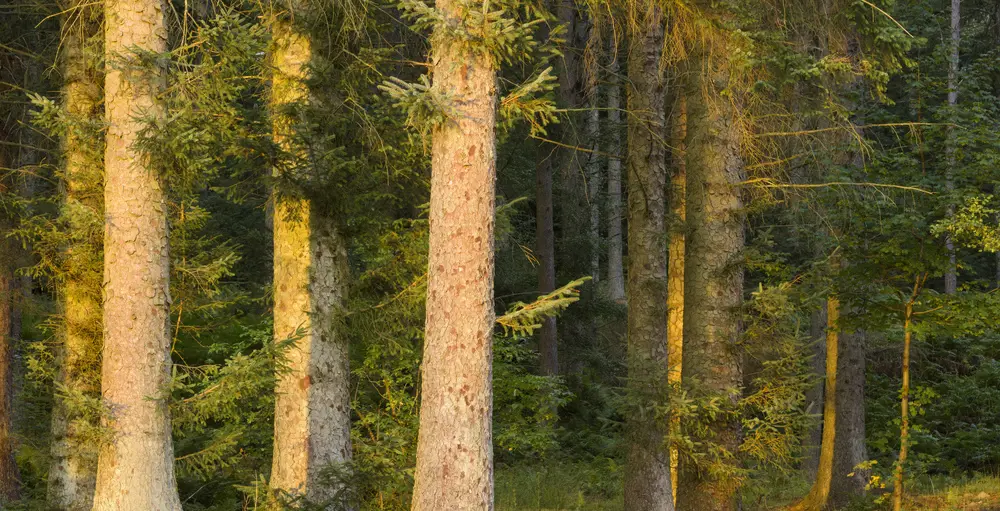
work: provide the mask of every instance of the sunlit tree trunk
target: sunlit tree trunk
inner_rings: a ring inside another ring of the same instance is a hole
[[[622,216],[621,160],[619,156],[622,152],[620,98],[621,80],[619,76],[619,63],[616,43],[612,38],[610,57],[610,82],[607,99],[608,111],[609,142],[607,204],[608,229],[607,233],[608,245],[608,291],[610,299],[620,302],[625,300],[625,287],[623,259]]]
[[[155,99],[165,85],[161,71],[133,54],[136,49],[158,54],[167,51],[167,34],[164,17],[166,6],[161,0],[110,0],[105,6],[105,118],[107,125],[105,157],[105,234],[104,273],[104,338],[102,368],[102,397],[110,413],[106,423],[110,438],[100,449],[94,503],[94,511],[181,510],[176,484],[167,394],[170,380],[170,340],[167,329],[170,298],[167,211],[163,177],[146,154],[139,150],[137,142],[144,118],[161,115]]]
[[[721,44],[711,48],[700,45],[692,50],[687,78],[687,177],[685,283],[683,381],[696,381],[702,390],[735,404],[742,381],[742,360],[736,345],[739,333],[743,275],[739,260],[744,246],[743,208],[739,186],[745,176],[741,157],[736,94],[723,94],[729,85],[725,58],[727,49]],[[732,478],[713,477],[704,469],[682,462],[677,507],[686,511],[720,511],[736,509],[735,485]],[[737,452],[740,440],[739,423],[720,417],[710,427],[709,442],[733,454]]]
[[[900,394],[901,402],[901,414],[900,447],[894,473],[893,502],[893,511],[902,511],[903,507],[905,466],[907,461],[910,441],[909,420],[910,374],[912,327],[914,313],[913,308],[926,276],[921,276],[916,279],[911,296],[904,306],[904,338],[902,362],[902,372],[901,377],[902,381]]]
[[[540,142],[537,146],[536,177],[536,247],[535,254],[538,261],[538,289],[540,294],[547,294],[555,290],[555,238],[553,220],[553,186],[552,163],[555,152]],[[545,375],[557,375],[559,371],[557,321],[553,315],[542,319],[542,323],[539,329],[539,347],[541,372]]]
[[[840,311],[840,302],[834,295],[827,299],[825,348],[825,381],[823,391],[823,428],[815,480],[810,492],[802,501],[791,507],[792,510],[811,511],[821,511],[827,508],[834,468],[834,455],[836,431],[837,393],[836,387],[839,343],[838,323]]]
[[[322,479],[324,470],[340,466],[340,474],[351,459],[349,367],[347,338],[338,326],[342,320],[349,279],[346,242],[333,220],[322,214],[321,206],[286,190],[275,190],[274,233],[274,328],[276,341],[295,339],[286,353],[287,371],[279,374],[276,389],[273,458],[270,484],[274,489],[315,502],[326,502],[337,494],[344,481]],[[271,58],[274,71],[271,100],[273,138],[288,159],[287,164],[274,172],[304,173],[310,165],[309,157],[295,133],[297,120],[291,112],[308,104],[309,94],[306,82],[309,64],[313,57],[310,37],[288,19],[299,13],[281,13],[273,23],[274,42]]]
[[[629,511],[662,511],[673,510],[669,449],[665,446],[667,427],[663,419],[646,410],[650,404],[664,405],[668,364],[667,337],[667,294],[666,211],[667,203],[665,84],[660,65],[664,34],[664,18],[659,6],[650,5],[642,14],[636,33],[631,35],[628,62],[629,89],[627,99],[629,108],[627,165],[628,191],[628,312],[627,331],[628,353],[628,391],[643,411],[630,413],[626,423],[627,460],[624,484],[624,508]]]
[[[492,357],[494,257],[494,217],[496,169],[496,69],[487,56],[444,34],[435,34],[432,50],[433,87],[439,95],[452,98],[452,113],[449,119],[433,129],[428,282],[417,457],[412,507],[413,511],[436,511],[442,509],[493,510],[492,393]],[[470,22],[460,0],[439,0],[435,8],[458,27]]]
[[[805,394],[806,404],[811,414],[818,414],[820,418],[809,431],[804,442],[805,452],[803,462],[803,471],[809,480],[815,480],[818,469],[822,441],[823,417],[824,382],[826,373],[826,349],[827,303],[821,307],[817,307],[810,316],[810,343],[811,347],[810,372],[815,379],[814,383]]]
[[[78,436],[85,417],[74,416],[66,398],[98,397],[100,389],[100,358],[102,327],[101,296],[101,269],[102,248],[100,240],[92,236],[102,217],[101,186],[101,162],[95,158],[101,146],[81,129],[70,129],[63,141],[65,201],[63,208],[70,241],[64,252],[65,266],[59,294],[63,318],[52,418],[51,460],[48,477],[47,501],[52,508],[74,511],[92,508],[96,479],[97,447]],[[63,101],[67,112],[81,128],[101,114],[100,71],[89,65],[85,46],[99,33],[98,10],[84,1],[74,0],[68,7],[62,26]]]
[[[687,111],[686,100],[683,94],[677,94],[671,125],[672,171],[670,182],[670,203],[673,215],[674,224],[670,230],[668,256],[667,334],[669,367],[668,378],[671,385],[679,385],[681,381],[683,356],[685,256],[686,182],[685,140],[687,132]],[[673,448],[670,453],[672,492],[675,502],[677,495],[679,458],[677,449]],[[671,420],[672,433],[680,427],[679,419],[675,418]]]

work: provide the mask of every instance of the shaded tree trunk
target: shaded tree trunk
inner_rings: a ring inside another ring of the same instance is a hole
[[[839,336],[839,352],[837,368],[836,411],[836,431],[834,443],[834,457],[829,499],[829,505],[834,508],[842,507],[855,498],[863,494],[867,483],[868,471],[857,469],[858,465],[867,460],[865,416],[865,361],[866,337],[863,331],[843,333]]]
[[[824,404],[824,383],[826,372],[826,340],[827,306],[825,304],[812,313],[810,319],[810,327],[811,357],[810,363],[811,373],[816,379],[816,383],[806,392],[806,403],[811,413],[819,414],[820,419],[808,433],[805,446],[806,452],[803,462],[803,469],[808,479],[815,480],[818,471],[822,440]]]
[[[64,275],[58,295],[63,317],[52,419],[51,460],[48,479],[47,500],[51,507],[69,511],[89,510],[93,504],[98,454],[95,446],[78,436],[87,418],[74,414],[68,400],[100,396],[100,358],[102,327],[101,290],[103,248],[97,236],[102,216],[100,162],[93,157],[101,150],[96,129],[90,137],[85,126],[100,116],[100,71],[89,66],[85,51],[87,43],[99,33],[98,11],[84,2],[75,0],[69,6],[72,16],[64,15],[62,34],[63,101],[68,114],[81,129],[69,130],[63,142],[65,199],[63,216],[70,241],[64,251]]]
[[[720,93],[728,87],[728,70],[724,65],[725,47],[700,47],[692,50],[689,59],[687,102],[687,233],[685,261],[685,285],[683,381],[698,381],[699,390],[720,397],[735,406],[742,381],[742,358],[736,345],[739,336],[743,275],[739,260],[744,246],[743,212],[739,184],[745,179],[737,124],[739,113],[732,95],[724,97]],[[730,478],[713,478],[704,468],[682,462],[678,492],[679,508],[688,511],[719,511],[736,509],[735,482]],[[737,452],[740,440],[739,424],[721,417],[710,425],[709,442],[733,454]]]
[[[274,329],[276,342],[294,339],[286,354],[288,371],[280,374],[276,383],[274,440],[270,487],[285,493],[301,496],[314,503],[328,503],[340,493],[345,480],[323,480],[324,469],[340,467],[339,475],[352,457],[350,430],[350,376],[347,338],[340,329],[349,281],[346,242],[333,220],[320,212],[320,205],[282,190],[275,190],[274,235]],[[296,138],[297,119],[288,114],[290,109],[307,105],[309,94],[306,83],[309,64],[313,57],[310,37],[287,19],[293,14],[283,12],[274,22],[272,60],[274,71],[271,100],[273,138],[288,159],[286,172],[304,175],[311,164],[308,154]],[[283,169],[274,169],[278,177]]]
[[[667,179],[665,138],[666,134],[665,85],[660,67],[664,33],[662,10],[655,6],[645,13],[636,34],[632,34],[628,62],[629,89],[627,98],[629,111],[627,168],[628,174],[628,310],[627,331],[628,353],[628,391],[642,411],[629,414],[626,425],[627,459],[624,484],[625,509],[629,511],[673,510],[669,450],[665,444],[667,428],[662,419],[647,410],[649,406],[664,406],[667,393],[666,377],[668,369],[667,332],[667,304],[666,201]]]
[[[538,260],[538,289],[541,295],[547,294],[555,290],[555,257],[553,215],[553,187],[552,164],[554,152],[547,150],[547,146],[539,142],[537,146],[536,179],[536,247],[535,254]],[[543,317],[539,335],[539,346],[541,371],[543,375],[557,375],[559,371],[557,325],[556,316]]]
[[[609,66],[611,83],[608,89],[608,112],[609,140],[607,205],[608,227],[607,237],[608,241],[608,292],[611,299],[618,302],[625,301],[625,285],[623,263],[622,215],[621,161],[619,156],[622,152],[620,98],[621,79],[619,75],[619,62],[616,43],[612,39]]]
[[[958,98],[959,49],[961,39],[960,22],[960,8],[961,0],[950,0],[950,38],[948,64],[948,90],[947,97],[949,118],[953,120]],[[950,123],[946,128],[946,178],[945,187],[950,194],[954,189],[954,172],[957,165],[955,152],[954,129]],[[946,249],[948,253],[949,263],[944,278],[945,294],[954,294],[957,290],[957,262],[956,251],[953,239],[950,234],[946,236]],[[950,219],[955,213],[955,205],[950,201],[947,207],[947,215]]]
[[[495,129],[497,96],[495,67],[486,56],[437,33],[432,49],[433,85],[438,94],[455,98],[453,116],[432,131],[432,162],[428,280],[418,442],[412,507],[413,511],[435,511],[443,508],[470,510],[493,510],[492,395],[492,359],[496,153]],[[460,0],[438,0],[436,7],[441,14],[461,26],[470,22]]]
[[[13,223],[8,219],[0,217],[0,507],[18,499],[20,494],[20,477],[14,456],[13,419],[14,369],[14,314],[16,287],[15,268],[16,249],[12,239],[6,238]]]
[[[590,152],[587,156],[586,171],[589,220],[590,275],[595,286],[600,282],[600,197],[602,188],[600,158],[600,121],[598,77],[598,56],[601,51],[599,33],[595,26],[591,28],[587,44],[587,56],[584,68],[585,76],[585,93],[588,109],[586,115],[585,137]]]
[[[102,397],[111,414],[105,423],[111,437],[99,451],[94,511],[181,510],[176,484],[167,393],[170,380],[170,340],[167,329],[170,302],[167,209],[163,176],[137,147],[138,134],[144,127],[142,118],[161,115],[155,99],[165,85],[161,70],[145,67],[132,52],[135,48],[158,54],[167,51],[167,34],[164,17],[166,6],[162,0],[113,0],[105,5],[105,103],[107,128],[105,158],[105,235],[104,268],[114,269],[104,274],[104,338],[102,368]]]

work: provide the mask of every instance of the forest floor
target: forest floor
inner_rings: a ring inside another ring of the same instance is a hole
[[[588,463],[571,462],[499,467],[496,478],[496,507],[498,511],[618,511],[623,509],[621,489],[622,468],[609,459]],[[967,479],[925,479],[914,484],[913,494],[908,497],[904,508],[908,511],[1000,511],[1000,476],[984,476]],[[744,504],[744,509],[751,511],[778,511],[794,501],[809,488],[805,481],[784,480]],[[850,507],[848,511],[882,511],[890,508],[888,494],[880,498],[872,497]]]

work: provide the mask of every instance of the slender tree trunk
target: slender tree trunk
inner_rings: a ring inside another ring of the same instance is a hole
[[[893,511],[902,511],[904,488],[904,478],[905,466],[908,456],[909,440],[909,406],[911,349],[912,331],[913,307],[922,286],[924,277],[922,276],[917,278],[910,298],[904,306],[904,339],[902,365],[901,407],[901,419],[900,448],[894,474],[893,503]]]
[[[543,295],[555,291],[555,257],[553,215],[553,183],[552,168],[553,152],[540,142],[537,146],[536,179],[536,255],[538,262],[539,293]],[[551,376],[559,373],[557,325],[557,319],[553,316],[543,318],[539,334],[540,365],[542,374]]]
[[[14,456],[13,423],[12,425],[14,383],[13,379],[14,363],[14,345],[13,326],[16,284],[14,271],[15,267],[16,249],[12,240],[6,237],[12,224],[8,219],[0,217],[0,508],[18,499],[20,494],[20,477]]]
[[[642,407],[642,413],[633,413],[626,419],[627,462],[624,481],[625,509],[629,511],[674,510],[670,475],[669,450],[665,444],[667,428],[662,419],[647,411],[647,406],[664,406],[666,395],[666,376],[668,368],[666,293],[667,289],[666,218],[666,199],[667,179],[665,138],[666,134],[665,85],[660,66],[664,34],[663,15],[659,7],[651,7],[644,15],[638,33],[632,35],[628,63],[629,88],[627,97],[629,112],[627,168],[628,172],[628,241],[629,251],[628,274],[628,384],[630,393]]]
[[[78,130],[70,130],[63,141],[65,194],[64,216],[70,241],[64,252],[65,266],[59,297],[64,322],[63,326],[52,418],[51,464],[49,469],[47,502],[53,508],[72,511],[90,510],[93,504],[98,455],[96,447],[78,436],[82,421],[88,419],[73,414],[66,398],[99,397],[100,385],[100,358],[102,327],[101,290],[103,248],[94,233],[102,218],[100,161],[93,157],[100,149],[95,130],[92,138],[80,133],[85,125],[100,115],[100,71],[88,65],[85,45],[98,34],[99,27],[96,9],[80,0],[75,0],[68,6],[73,14],[64,16],[62,35],[63,99],[67,113],[82,127]]]
[[[810,319],[810,337],[812,356],[810,361],[811,373],[816,379],[816,383],[806,392],[806,402],[811,412],[819,414],[820,418],[810,430],[807,436],[806,451],[803,462],[804,472],[809,480],[815,480],[819,468],[822,440],[824,404],[824,383],[826,372],[826,351],[827,303],[812,313]]]
[[[285,493],[302,496],[311,502],[326,503],[339,494],[344,481],[322,479],[324,468],[345,466],[352,456],[350,433],[350,377],[347,339],[338,326],[342,320],[349,279],[346,242],[333,221],[319,211],[321,206],[276,189],[274,219],[274,325],[276,341],[295,339],[286,354],[288,370],[277,377],[271,487]],[[309,167],[308,154],[296,140],[296,120],[287,113],[291,107],[306,105],[309,95],[306,83],[309,64],[313,57],[310,38],[286,18],[274,21],[273,64],[274,69],[271,102],[273,138],[290,160],[287,166],[293,173]]]
[[[681,93],[677,95],[671,127],[671,146],[673,150],[673,172],[671,176],[670,199],[674,222],[669,235],[668,270],[667,335],[669,367],[668,378],[671,385],[680,385],[682,372],[683,352],[684,276],[686,200],[686,169],[685,140],[687,133],[687,109],[685,96]],[[679,455],[677,448],[672,448],[670,453],[671,459],[671,472],[672,492],[675,502],[677,498]],[[680,428],[679,418],[674,418],[671,422],[672,433],[678,433]]]
[[[420,419],[412,510],[433,511],[444,509],[493,510],[492,395],[492,360],[495,192],[496,168],[496,69],[486,56],[437,33],[433,47],[433,87],[440,94],[454,98],[454,110],[450,120],[434,128],[432,135],[432,163],[428,283]],[[460,27],[470,22],[460,0],[438,0],[437,10]]]
[[[132,53],[135,48],[159,54],[168,50],[163,0],[113,0],[105,5],[105,100],[107,129],[105,157],[105,235],[104,268],[114,269],[104,274],[104,340],[102,366],[102,394],[110,415],[106,424],[111,438],[99,451],[94,511],[180,510],[175,475],[169,411],[167,400],[171,363],[167,324],[169,313],[169,260],[166,198],[162,176],[137,146],[138,134],[144,126],[141,118],[160,114],[155,99],[164,86],[161,70],[144,67]]]
[[[559,265],[562,270],[578,276],[590,271],[589,259],[580,256],[590,251],[588,223],[589,208],[586,201],[588,193],[586,185],[584,164],[589,154],[580,150],[587,142],[581,135],[584,130],[585,118],[577,111],[585,106],[584,89],[584,68],[581,56],[581,45],[585,43],[588,25],[579,16],[578,0],[554,0],[557,22],[565,29],[562,55],[557,62],[557,74],[558,80],[557,99],[561,107],[569,110],[565,118],[553,127],[553,135],[563,144],[558,153],[555,187],[558,227],[556,243],[559,247],[556,254],[566,254],[560,260]]]
[[[620,155],[623,149],[621,141],[620,82],[621,83],[616,42],[612,39],[609,65],[611,84],[608,89],[608,115],[609,137],[607,214],[608,218],[608,284],[609,296],[613,301],[621,302],[625,300],[625,285],[623,263],[622,215],[621,162]]]
[[[949,109],[948,114],[950,119],[954,120],[954,114],[957,107],[958,93],[959,49],[961,37],[960,24],[960,8],[961,0],[951,0],[951,16],[948,67],[948,91],[947,98]],[[954,189],[954,171],[957,165],[955,153],[954,130],[950,123],[946,129],[946,189],[950,194]],[[954,294],[957,290],[957,261],[955,245],[951,235],[946,235],[946,247],[949,258],[949,264],[944,277],[946,294]],[[950,201],[947,208],[947,215],[950,219],[955,213],[955,205]]]
[[[827,508],[833,474],[836,431],[837,395],[836,386],[839,343],[838,323],[840,311],[840,303],[836,296],[831,296],[827,299],[826,328],[825,379],[822,438],[816,476],[809,494],[800,502],[790,509],[800,511],[821,511]]]
[[[733,95],[724,96],[720,94],[728,85],[728,71],[724,65],[725,47],[699,48],[692,50],[688,75],[687,170],[687,196],[686,211],[688,231],[685,259],[685,289],[684,345],[682,375],[683,381],[697,381],[703,390],[729,401],[734,405],[739,396],[732,393],[742,385],[742,360],[736,345],[739,336],[743,275],[739,262],[744,245],[743,213],[739,187],[744,173],[740,152],[737,109]],[[679,508],[689,511],[720,511],[737,509],[735,480],[711,477],[703,467],[682,464],[680,485],[678,490]],[[740,440],[739,423],[720,417],[711,427],[708,441],[733,454],[737,452]]]
[[[586,169],[589,215],[590,275],[595,286],[600,282],[600,196],[602,188],[600,158],[600,121],[598,75],[598,56],[601,50],[599,32],[596,27],[591,26],[587,47],[589,58],[585,59],[585,95],[588,107],[586,118],[585,138],[589,146],[590,152],[587,157]]]

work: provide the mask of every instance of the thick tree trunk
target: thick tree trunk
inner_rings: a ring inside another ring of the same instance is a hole
[[[587,156],[586,170],[587,186],[587,195],[589,211],[589,231],[588,235],[590,254],[590,275],[595,286],[600,282],[600,197],[602,188],[600,158],[600,120],[598,78],[598,57],[600,50],[598,32],[593,26],[588,41],[588,52],[591,56],[585,68],[586,81],[585,92],[588,108],[586,115],[585,138],[590,152]]]
[[[814,483],[809,493],[802,501],[791,507],[792,510],[803,511],[822,511],[827,509],[834,466],[837,403],[836,396],[837,371],[839,343],[838,323],[840,311],[840,302],[834,295],[827,299],[826,321],[825,380],[824,392],[823,425],[820,451]]]
[[[667,428],[663,418],[647,412],[647,405],[664,405],[668,367],[667,330],[667,304],[666,201],[667,179],[665,138],[666,134],[665,85],[660,66],[664,32],[662,11],[654,6],[645,15],[639,33],[632,35],[628,63],[629,90],[627,99],[629,111],[627,168],[628,172],[628,243],[629,251],[628,274],[628,391],[643,408],[643,413],[631,413],[626,423],[627,461],[624,484],[625,509],[629,511],[673,511],[669,448],[665,445]]]
[[[836,414],[836,431],[834,445],[834,458],[829,500],[829,505],[834,508],[842,507],[858,496],[864,493],[869,471],[857,469],[858,465],[867,460],[867,452],[865,442],[865,354],[866,344],[864,332],[858,331],[839,335],[839,354],[837,367]]]
[[[812,413],[817,413],[821,417],[810,430],[805,441],[806,452],[803,462],[803,470],[808,480],[815,480],[818,471],[822,440],[823,422],[823,415],[824,383],[826,372],[826,345],[827,307],[825,303],[824,306],[814,311],[810,318],[810,337],[812,357],[810,361],[811,373],[816,379],[815,383],[806,393],[806,403]]]
[[[96,447],[78,437],[80,422],[88,419],[72,415],[66,396],[98,397],[100,389],[100,358],[102,327],[101,307],[102,247],[99,240],[90,236],[102,218],[100,162],[93,157],[100,149],[98,141],[71,129],[63,141],[65,194],[64,216],[70,241],[64,252],[65,266],[59,299],[64,319],[52,416],[51,464],[49,469],[47,502],[53,508],[72,511],[90,510],[93,503],[98,455]],[[100,113],[100,71],[88,65],[89,60],[84,53],[87,42],[98,34],[99,27],[96,9],[79,0],[75,0],[69,6],[73,15],[64,16],[62,33],[63,99],[67,113],[82,125],[97,118]]]
[[[701,48],[692,50],[688,75],[687,193],[686,216],[689,225],[685,258],[685,287],[683,381],[696,381],[702,390],[735,403],[739,396],[731,394],[742,385],[742,358],[736,345],[739,336],[743,275],[739,260],[744,246],[743,214],[739,186],[744,179],[737,122],[738,113],[733,95],[719,94],[728,87],[728,71],[722,64],[726,49],[721,47]],[[712,477],[701,467],[682,464],[678,494],[679,508],[688,511],[720,511],[737,509],[733,480]],[[733,454],[737,452],[740,440],[739,423],[720,418],[712,426],[708,441]]]
[[[545,144],[539,143],[537,147],[536,178],[536,257],[538,261],[538,292],[543,295],[555,291],[555,257],[553,215],[553,186],[552,163],[554,152],[549,150]],[[553,315],[543,318],[539,334],[540,367],[543,375],[557,375],[559,371],[557,325],[557,320]]]
[[[313,502],[327,502],[338,494],[344,481],[322,479],[324,469],[345,465],[352,457],[350,433],[350,377],[347,339],[338,327],[342,319],[349,280],[346,243],[333,221],[320,213],[308,199],[298,198],[275,191],[274,236],[274,323],[276,341],[295,339],[286,354],[288,371],[278,375],[276,395],[271,487],[288,494],[302,496]],[[308,154],[297,145],[294,131],[296,120],[285,113],[290,106],[308,102],[307,67],[312,57],[310,39],[286,20],[279,20],[275,23],[272,61],[274,70],[271,103],[274,140],[293,160],[288,167],[295,170],[308,167]]]
[[[131,53],[135,48],[159,54],[168,50],[163,0],[113,0],[105,5],[105,100],[107,129],[105,157],[105,235],[104,268],[109,268],[104,277],[104,339],[102,369],[102,395],[110,414],[106,424],[112,438],[100,448],[94,504],[94,511],[181,510],[176,484],[167,393],[170,379],[170,339],[167,332],[169,304],[169,260],[166,198],[161,175],[137,146],[138,133],[144,128],[141,118],[159,114],[155,98],[165,85],[159,69],[144,68]],[[136,68],[120,62],[124,58]]]
[[[14,360],[14,344],[13,328],[16,284],[14,271],[15,267],[16,249],[12,240],[6,237],[11,224],[4,218],[0,218],[0,508],[18,499],[20,492],[20,478],[14,455],[13,423],[12,425],[14,384],[13,380]]]
[[[453,116],[433,130],[428,282],[420,419],[412,510],[435,511],[440,509],[493,510],[492,395],[492,362],[495,186],[496,174],[496,71],[487,57],[438,33],[433,48],[433,86],[438,93],[453,98]],[[464,18],[461,0],[439,0],[435,6],[441,14],[461,27],[471,20]]]
[[[608,116],[609,140],[607,205],[608,227],[607,237],[608,241],[608,288],[609,298],[618,302],[625,301],[625,285],[623,263],[621,162],[620,155],[623,149],[621,139],[620,85],[619,66],[616,43],[612,39],[609,66],[611,83],[608,89]]]
[[[685,265],[686,171],[685,139],[687,134],[687,111],[686,100],[683,94],[677,94],[671,125],[671,140],[673,169],[670,186],[670,201],[674,221],[669,234],[668,264],[667,335],[669,367],[668,378],[672,385],[679,385],[681,381],[683,356],[683,330]],[[671,471],[672,493],[675,500],[677,495],[679,458],[677,449],[671,449]],[[676,418],[671,421],[672,433],[680,428],[680,422]]]
[[[959,49],[961,40],[960,21],[960,8],[961,0],[951,0],[950,37],[948,64],[948,89],[947,100],[949,108],[948,114],[950,118],[954,119],[954,111],[957,106],[958,94]],[[945,294],[954,294],[957,290],[957,260],[954,242],[950,235],[946,235],[946,248],[949,258],[949,264],[944,277]],[[954,189],[954,171],[957,165],[955,153],[954,130],[950,123],[946,129],[946,190],[951,193]],[[954,216],[955,208],[953,203],[948,203],[947,214],[949,218]]]

